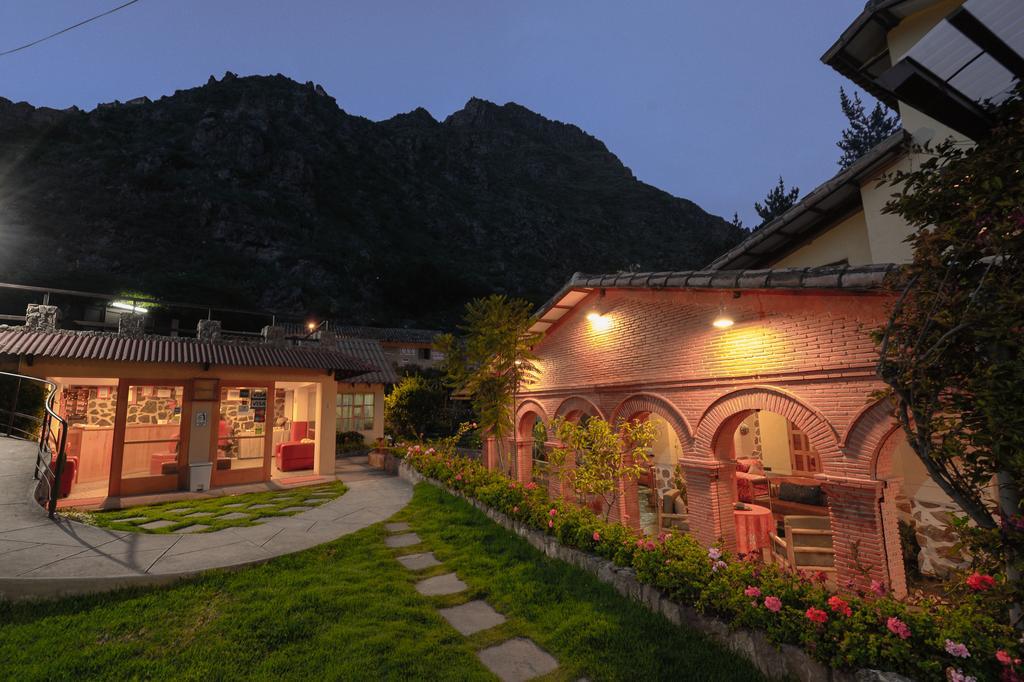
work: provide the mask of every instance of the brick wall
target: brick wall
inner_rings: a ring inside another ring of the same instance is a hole
[[[840,580],[863,581],[868,574],[898,590],[903,589],[902,561],[892,561],[894,520],[889,519],[896,493],[875,480],[874,461],[893,419],[883,408],[871,408],[870,395],[883,386],[873,371],[877,356],[869,332],[883,324],[891,297],[843,292],[744,292],[736,299],[731,292],[702,290],[607,290],[604,296],[595,291],[551,329],[537,348],[539,377],[521,393],[517,421],[529,410],[549,424],[552,417],[583,413],[610,419],[629,418],[638,413],[657,413],[671,424],[684,448],[682,464],[689,491],[691,531],[707,545],[722,540],[726,547],[736,547],[732,508],[736,496],[731,433],[743,415],[762,409],[783,414],[804,431],[822,458],[831,503]],[[628,525],[635,524],[636,486],[625,485],[620,495]],[[612,322],[610,330],[594,331],[585,315],[595,307]],[[723,307],[736,324],[721,331],[710,324]]]

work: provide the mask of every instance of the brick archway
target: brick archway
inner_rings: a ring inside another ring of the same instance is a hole
[[[884,399],[866,406],[855,416],[843,437],[840,447],[849,462],[854,478],[829,477],[825,488],[830,498],[830,516],[835,536],[866,535],[859,542],[856,552],[869,558],[859,562],[871,564],[870,577],[884,583],[898,598],[907,595],[905,567],[899,533],[897,501],[901,491],[901,480],[893,474],[893,452],[904,436],[891,407]],[[849,561],[837,552],[837,569],[853,573],[853,581],[863,583],[860,587],[867,587],[868,579],[857,565],[841,566],[842,561]]]
[[[763,410],[783,415],[805,432],[821,458],[824,471],[842,471],[842,456],[838,448],[836,431],[823,415],[789,392],[770,386],[754,386],[725,394],[714,401],[704,412],[698,424],[690,456],[681,461],[688,486],[691,532],[706,545],[721,541],[728,550],[736,550],[736,532],[733,509],[737,497],[736,486],[735,454],[732,435],[743,419],[753,411]]]
[[[779,414],[787,418],[804,432],[821,458],[824,470],[842,470],[842,456],[838,446],[838,435],[826,417],[793,394],[773,386],[754,386],[729,393],[718,398],[706,409],[700,419],[694,439],[694,457],[698,459],[732,459],[731,448],[719,443],[721,435],[731,431],[725,427],[738,425],[742,418],[736,419],[740,415],[746,416],[752,411],[762,410]]]
[[[536,418],[540,420],[544,425],[546,429],[550,429],[550,421],[544,409],[537,401],[527,400],[520,403],[516,412],[515,426],[516,432],[516,449],[514,461],[514,473],[517,480],[525,484],[532,479],[533,471],[533,430]]]
[[[555,412],[555,417],[568,417],[576,413],[604,419],[604,416],[599,407],[589,399],[581,396],[573,396],[564,400],[558,407]]]

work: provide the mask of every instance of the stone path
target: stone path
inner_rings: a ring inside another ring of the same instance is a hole
[[[503,682],[523,682],[552,672],[558,668],[557,660],[528,638],[516,637],[476,652],[480,661]],[[484,600],[474,600],[453,607],[440,609],[439,614],[462,635],[467,636],[501,625],[507,620]],[[427,596],[458,594],[469,587],[452,572],[423,579],[416,583],[418,593]],[[410,547],[422,543],[418,535],[412,532],[407,522],[385,524],[390,535],[385,540],[386,546],[394,548]],[[443,564],[430,551],[399,556],[396,559],[411,571],[418,571]]]
[[[338,472],[350,490],[340,497],[290,517],[270,518],[256,526],[231,528],[208,533],[145,534],[97,528],[58,517],[51,520],[32,498],[35,444],[0,436],[0,598],[13,599],[47,597],[103,591],[129,586],[163,584],[210,569],[244,566],[313,547],[387,519],[406,505],[412,496],[411,484],[354,462],[339,461]]]

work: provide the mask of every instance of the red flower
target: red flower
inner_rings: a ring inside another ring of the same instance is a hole
[[[911,631],[908,625],[899,619],[898,617],[892,616],[887,619],[886,626],[889,631],[903,639],[908,639],[911,635]]]
[[[805,613],[806,618],[807,618],[813,622],[821,624],[827,622],[828,616],[825,611],[814,607],[809,607]]]
[[[972,589],[976,591],[986,591],[995,587],[995,579],[990,575],[973,572],[966,580],[966,584]]]
[[[838,596],[833,596],[828,599],[828,606],[833,612],[838,613],[846,617],[852,616],[852,611],[847,602]]]
[[[1011,656],[1004,650],[997,650],[995,656],[998,662],[1002,664],[1007,666],[1012,664],[1013,660]]]
[[[594,541],[596,542],[600,541],[600,535],[598,531],[595,531],[592,536]]]

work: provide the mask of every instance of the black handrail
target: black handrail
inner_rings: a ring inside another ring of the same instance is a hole
[[[39,483],[36,492],[36,500],[46,508],[51,519],[55,515],[66,458],[67,432],[67,421],[55,412],[53,407],[57,391],[57,385],[47,380],[14,373],[0,371],[0,375],[17,379],[10,409],[0,408],[0,415],[7,415],[5,436],[27,440],[38,440],[38,446],[34,477]],[[42,416],[19,412],[18,405],[22,387],[24,381],[34,382],[45,386],[48,392],[44,400],[44,411]],[[35,424],[39,430],[38,436],[29,426]]]

